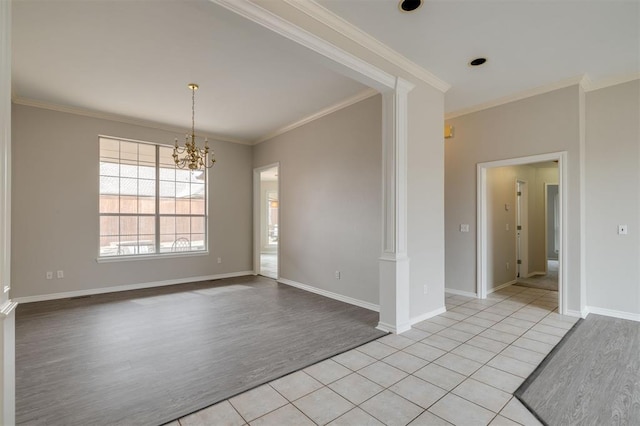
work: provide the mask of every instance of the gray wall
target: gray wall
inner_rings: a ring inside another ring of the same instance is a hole
[[[568,151],[568,308],[573,311],[580,310],[580,245],[583,238],[585,246],[585,305],[605,312],[638,315],[640,311],[640,244],[638,231],[640,227],[640,81],[634,81],[585,93],[579,86],[573,86],[448,120],[455,128],[455,137],[447,141],[445,147],[445,195],[446,287],[475,293],[476,249],[476,163],[558,151]],[[584,142],[585,235],[580,234],[580,143],[582,137]],[[617,236],[618,224],[628,224],[629,236]],[[471,223],[471,233],[459,233],[459,223]],[[538,183],[554,181],[551,176],[543,176]],[[533,265],[536,271],[542,265]]]
[[[378,261],[381,251],[381,151],[381,96],[375,96],[254,146],[253,166],[258,168],[279,161],[280,199],[280,242],[279,247],[280,277],[286,279],[378,305]],[[341,280],[334,278],[335,271],[341,271]]]
[[[445,142],[445,268],[446,288],[476,293],[476,163],[521,157],[551,152],[568,151],[568,233],[569,237],[568,280],[569,291],[568,306],[570,310],[579,310],[580,304],[580,118],[581,111],[580,98],[581,89],[577,85],[447,120],[455,129],[455,136]],[[458,232],[461,223],[470,224],[470,233]]]
[[[121,261],[112,263],[97,263],[98,245],[98,134],[170,144],[178,134],[129,124],[30,107],[13,105],[13,146],[12,265],[12,298],[92,289],[252,270],[251,147],[223,142],[212,142],[218,161],[210,173],[209,208],[209,255],[203,256],[156,260]],[[45,271],[64,270],[64,279],[45,280]],[[218,257],[222,258],[222,264],[215,262]]]
[[[640,80],[635,81],[586,93],[586,162],[587,250],[587,302],[589,306],[640,315],[640,109]],[[617,235],[617,227],[620,223],[628,225],[629,233],[625,236]]]

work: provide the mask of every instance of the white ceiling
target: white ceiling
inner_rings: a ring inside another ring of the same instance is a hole
[[[300,59],[292,42],[206,0],[174,1],[115,1],[93,0],[67,1],[34,1],[16,0],[13,5],[13,97],[113,114],[186,128],[191,126],[191,93],[186,84],[193,81],[201,86],[196,93],[196,130],[250,142],[363,91],[366,87],[316,63]]]
[[[459,1],[425,0],[423,6],[411,13],[400,13],[397,0],[316,0],[323,6],[429,71],[452,86],[445,96],[445,110],[449,113],[471,107],[535,88],[586,74],[592,82],[640,73],[640,2],[611,0],[504,0],[500,1],[476,0]],[[480,55],[489,59],[483,67],[473,68],[467,65],[470,60]]]
[[[14,98],[118,115],[184,128],[190,125],[190,92],[185,85],[194,81],[201,86],[196,95],[196,131],[252,143],[284,127],[364,91],[366,87],[309,59],[310,55],[300,56],[300,46],[207,0],[75,0],[13,0],[13,90]],[[415,13],[400,13],[397,0],[318,0],[319,4],[373,36],[451,85],[446,95],[446,112],[455,112],[538,87],[586,74],[594,82],[640,73],[640,2],[608,0],[585,1],[571,0],[549,1],[502,0],[428,1]],[[488,64],[474,70],[466,63],[475,56],[487,56]]]

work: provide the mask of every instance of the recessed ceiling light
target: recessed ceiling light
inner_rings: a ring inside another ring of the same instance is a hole
[[[469,62],[469,65],[474,67],[482,65],[485,63],[486,63],[487,59],[483,57],[479,57],[474,59]]]
[[[422,0],[401,0],[399,4],[399,7],[401,11],[406,12],[410,12],[414,11],[419,8],[422,4]]]

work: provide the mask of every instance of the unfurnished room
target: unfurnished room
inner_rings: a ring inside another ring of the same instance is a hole
[[[640,1],[253,0],[0,0],[0,425],[185,425],[640,425]]]

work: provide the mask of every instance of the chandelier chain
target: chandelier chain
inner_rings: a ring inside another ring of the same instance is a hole
[[[195,90],[196,90],[194,86],[192,89],[192,136],[196,135],[195,134]]]

